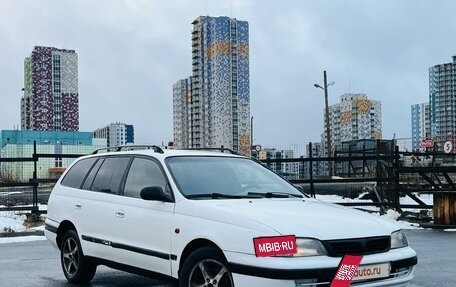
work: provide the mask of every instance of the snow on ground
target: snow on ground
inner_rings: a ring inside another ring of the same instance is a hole
[[[0,213],[0,233],[26,232],[29,231],[44,231],[44,225],[39,225],[41,226],[27,228],[24,223],[27,218],[23,211],[5,211]],[[4,243],[23,242],[27,242],[47,239],[43,236],[21,236],[19,237],[0,237],[0,244]],[[40,205],[39,208],[41,210],[47,210],[47,205]]]
[[[5,211],[0,213],[0,233],[14,232],[18,232],[35,231],[44,230],[44,224],[36,227],[27,228],[24,223],[27,218],[23,211]],[[39,210],[47,210],[47,205],[39,205]]]
[[[416,193],[414,194],[426,204],[429,205],[433,205],[433,194],[420,194]],[[419,205],[413,199],[408,196],[406,196],[400,198],[400,203],[402,204]],[[405,209],[406,211],[415,212],[421,212],[419,211],[424,209],[422,209]]]
[[[44,236],[23,236],[21,237],[8,237],[0,238],[0,244],[10,243],[25,242],[37,241],[42,240],[46,240],[46,237]]]
[[[398,220],[396,220],[400,217],[400,213],[396,211],[392,210],[387,210],[386,214],[379,216],[382,218],[388,221],[393,222],[397,224],[403,229],[423,229],[416,223],[411,223],[406,221]]]
[[[0,196],[7,196],[17,194],[23,194],[23,192],[17,191],[15,192],[2,192],[1,191]]]
[[[0,233],[5,232],[13,232],[11,231],[18,232],[23,232],[27,230],[27,228],[23,225],[24,221],[24,219],[16,218],[0,217]]]
[[[338,195],[336,195],[316,194],[316,199],[326,202],[333,203],[345,203],[358,202],[367,203],[372,201],[358,199],[366,193],[362,193],[358,198],[352,199],[347,197],[343,197]],[[364,206],[362,207],[364,210],[379,211],[379,208],[374,206]]]
[[[359,195],[358,198],[353,199],[344,197],[337,195],[326,195],[316,194],[316,198],[323,201],[333,203],[361,202],[367,203],[372,201],[360,199],[368,192],[366,192]],[[383,219],[394,222],[404,229],[420,229],[419,224],[415,223],[411,223],[406,221],[397,220],[401,214],[393,210],[388,210],[386,214],[381,216]],[[422,195],[417,195],[421,200],[427,204],[432,205],[433,203],[433,199],[432,195],[428,194],[420,194]],[[373,206],[363,206],[359,208],[365,210],[374,212],[370,214],[380,215],[380,208]],[[401,197],[400,200],[401,204],[418,204],[409,197]],[[422,209],[406,209],[404,210],[414,212],[418,212]]]
[[[316,198],[323,201],[333,203],[340,203],[355,202],[368,203],[373,201],[362,199],[361,198],[370,192],[364,192],[359,195],[358,198],[352,199],[347,197],[343,197],[338,195],[322,194],[316,194]],[[429,205],[433,204],[433,194],[414,194],[425,203]],[[414,200],[407,196],[400,198],[400,204],[419,205]],[[379,211],[379,208],[374,206],[363,206],[362,208],[365,210]],[[418,212],[423,209],[410,209],[408,208],[404,210],[406,211],[415,212],[419,213]]]
[[[446,229],[443,231],[450,232],[456,232],[456,229]]]

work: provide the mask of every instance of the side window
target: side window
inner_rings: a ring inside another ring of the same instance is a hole
[[[92,158],[83,159],[74,164],[64,177],[61,183],[62,185],[74,188],[80,188],[85,177],[88,171],[92,166],[97,159],[96,157],[92,157]]]
[[[109,193],[118,194],[120,190],[120,186],[130,160],[130,157],[107,157],[103,162],[96,175],[92,185],[91,190],[96,191],[100,191]]]
[[[167,183],[165,178],[161,172],[160,168],[157,163],[151,160],[142,158],[135,158],[130,168],[125,184],[124,195],[130,197],[140,198],[140,193],[143,188],[148,187],[154,186],[158,186],[162,187],[163,191],[167,192]]]
[[[100,158],[94,165],[87,176],[83,185],[82,189],[89,190],[90,190],[91,187],[95,177],[100,167],[104,161],[104,158]]]

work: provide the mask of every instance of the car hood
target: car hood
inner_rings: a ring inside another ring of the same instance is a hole
[[[365,237],[387,235],[400,228],[395,224],[364,212],[308,198],[302,199],[286,198],[288,199],[251,199],[203,200],[189,200],[175,212],[190,216],[203,217],[213,220],[230,224],[258,229],[259,226],[267,227],[264,232],[276,232],[282,235],[294,235],[298,237],[306,237],[317,238],[321,240]],[[264,234],[264,236],[272,236],[277,234]]]

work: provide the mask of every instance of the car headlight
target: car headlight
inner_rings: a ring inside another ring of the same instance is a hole
[[[297,238],[296,240],[297,252],[292,256],[296,257],[317,256],[324,255],[328,254],[325,248],[321,242],[315,239],[305,238]]]
[[[402,230],[400,230],[393,232],[391,235],[391,249],[401,248],[404,247],[408,246],[408,242],[407,238],[405,234]]]

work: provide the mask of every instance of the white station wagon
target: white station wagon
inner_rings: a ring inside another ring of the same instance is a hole
[[[307,196],[294,186],[255,160],[232,154],[204,151],[163,150],[158,147],[152,146],[141,150],[132,147],[81,157],[70,166],[58,181],[49,199],[45,233],[49,241],[59,248],[63,272],[69,282],[82,284],[91,281],[98,265],[105,265],[113,268],[162,279],[168,279],[180,286],[264,286],[288,286],[292,287],[329,286],[344,255],[363,255],[362,260],[350,286],[405,286],[412,278],[417,259],[415,251],[409,247],[405,234],[394,224],[360,211],[322,202]]]

